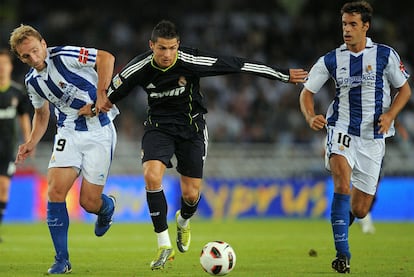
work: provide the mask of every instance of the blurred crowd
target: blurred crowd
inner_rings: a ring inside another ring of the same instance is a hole
[[[63,3],[58,1],[2,0],[0,11],[0,47],[8,47],[8,38],[11,31],[21,23],[33,25],[41,31],[49,45],[74,45],[100,48],[112,52],[116,58],[116,72],[137,54],[149,49],[148,42],[153,27],[160,19],[169,19],[177,24],[181,32],[181,44],[225,54],[247,57],[283,68],[304,68],[308,70],[318,57],[342,43],[340,8],[347,1],[299,0],[282,0],[252,1],[246,0],[178,1],[123,1],[109,3],[73,0]],[[214,142],[263,142],[293,144],[298,143],[320,144],[320,137],[310,130],[300,112],[298,101],[301,86],[240,74],[202,79],[202,88],[209,111],[207,116],[210,140]],[[414,44],[412,16],[405,7],[406,1],[372,1],[374,17],[369,35],[374,41],[390,45],[398,51],[410,74],[414,68]],[[120,139],[139,140],[142,134],[146,111],[146,94],[138,88],[126,99],[118,104],[122,114],[116,119]],[[400,116],[400,120],[407,129],[413,141],[414,133],[414,103],[413,99]],[[317,96],[317,111],[324,113],[333,96],[332,84],[328,83]],[[22,82],[27,68],[16,61],[15,80]],[[49,134],[45,139],[52,138],[54,134]]]

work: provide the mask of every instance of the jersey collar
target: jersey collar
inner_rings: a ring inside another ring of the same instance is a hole
[[[366,47],[364,48],[372,48],[374,45],[373,41],[370,39],[372,38],[366,37]],[[344,43],[340,46],[340,50],[343,51],[347,51],[348,49],[346,44]]]
[[[155,64],[154,59],[152,55],[151,64],[153,68],[154,66],[154,68],[159,70],[163,72],[166,72],[167,71],[175,65],[178,59],[178,50],[174,61],[169,67],[165,68],[161,68]]]

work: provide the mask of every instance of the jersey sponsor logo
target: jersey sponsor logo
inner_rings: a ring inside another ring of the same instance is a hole
[[[62,90],[62,94],[58,96],[51,92],[48,93],[48,99],[58,108],[66,107],[71,105],[75,99],[75,97],[77,94],[78,89],[73,84],[62,82],[64,81],[59,81],[58,85]]]
[[[178,96],[182,94],[185,90],[185,87],[178,87],[180,88],[175,88],[175,89],[162,92],[151,92],[149,96],[152,98],[162,98],[168,96]]]
[[[5,109],[0,109],[0,119],[11,119],[15,118],[17,113],[16,108],[16,106],[10,106]]]
[[[375,84],[375,73],[371,72],[356,76],[342,77],[338,77],[337,80],[338,87],[351,87],[351,88],[365,85],[368,86],[374,86]]]
[[[83,48],[81,48],[79,53],[78,60],[81,63],[86,64],[88,60],[89,51],[87,49]]]

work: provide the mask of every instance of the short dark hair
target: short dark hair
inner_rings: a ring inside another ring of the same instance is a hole
[[[151,40],[152,42],[156,42],[159,38],[172,39],[177,38],[178,41],[180,38],[180,36],[176,26],[173,22],[166,20],[162,20],[155,26],[152,32],[151,36]]]
[[[341,10],[341,16],[345,13],[357,13],[361,14],[361,18],[362,22],[366,23],[367,22],[371,23],[372,16],[373,12],[373,8],[372,7],[368,2],[364,1],[358,1],[354,2],[349,2],[343,5],[343,6]]]

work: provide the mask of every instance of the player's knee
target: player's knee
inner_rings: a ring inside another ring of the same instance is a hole
[[[49,187],[48,192],[48,200],[52,202],[64,202],[66,197],[66,191],[55,186],[51,187]]]
[[[352,206],[352,211],[351,211],[354,216],[358,218],[363,218],[368,214],[369,210],[370,209],[362,205],[359,206],[353,207]]]
[[[338,182],[334,184],[334,191],[335,193],[344,194],[350,194],[351,190],[349,184],[345,182]]]
[[[184,201],[191,205],[197,204],[200,198],[200,191],[195,189],[194,190],[190,190],[184,191],[182,193],[182,197]]]
[[[161,188],[162,178],[163,177],[158,174],[156,174],[152,172],[149,171],[144,173],[144,178],[146,185],[147,190],[157,190]]]

